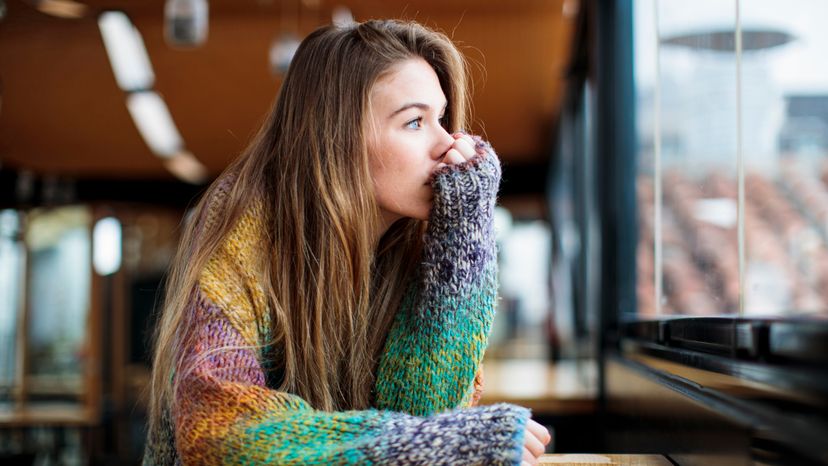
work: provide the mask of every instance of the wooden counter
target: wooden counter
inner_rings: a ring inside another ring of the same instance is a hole
[[[627,466],[672,466],[671,462],[661,455],[635,455],[595,454],[549,454],[541,456],[539,462],[539,466],[554,465],[583,466],[604,465]]]
[[[11,427],[52,426],[72,426],[76,427],[94,425],[98,420],[99,414],[78,403],[65,403],[37,402],[18,407],[5,405],[0,406],[0,427],[4,428]]]
[[[480,404],[484,405],[505,402],[516,404],[532,409],[535,414],[558,415],[586,414],[594,412],[596,404],[597,388],[597,370],[594,362],[564,361],[553,363],[543,360],[493,360],[484,360],[484,389]]]

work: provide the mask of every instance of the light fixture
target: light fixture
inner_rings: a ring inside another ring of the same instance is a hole
[[[106,217],[97,221],[93,229],[93,265],[96,272],[100,275],[104,276],[113,274],[120,268],[122,256],[122,232],[121,223],[114,217]]]
[[[209,8],[206,0],[167,0],[165,6],[165,36],[168,43],[176,47],[194,47],[202,44],[207,40]]]
[[[181,180],[193,184],[203,184],[208,178],[208,172],[206,167],[200,162],[188,151],[182,150],[172,157],[164,161],[165,167],[174,175]]]
[[[182,138],[176,127],[168,109],[162,98],[154,91],[131,92],[127,97],[127,107],[135,124],[150,150],[158,156],[164,158],[173,157],[183,146]]]
[[[37,2],[37,8],[40,12],[57,17],[69,19],[75,19],[83,17],[89,8],[85,5],[71,0],[41,0]]]
[[[154,74],[143,41],[139,32],[123,12],[113,11],[106,11],[99,16],[98,22],[105,48],[119,87],[126,92],[150,89],[154,84]]]
[[[299,31],[301,22],[300,19],[302,7],[301,0],[289,0],[285,3],[291,8],[280,9],[279,15],[281,22],[280,33],[278,37],[272,41],[269,49],[268,56],[271,73],[275,75],[281,75],[286,73],[292,60],[300,45]]]
[[[340,5],[335,7],[332,12],[332,23],[336,26],[341,28],[350,26],[355,23],[353,16],[349,8]]]
[[[580,8],[580,0],[564,0],[562,7],[562,12],[564,17],[569,19],[573,18],[577,15]]]
[[[269,62],[272,74],[282,74],[286,73],[293,58],[300,44],[299,38],[293,32],[283,32],[278,38],[272,42],[269,52]]]

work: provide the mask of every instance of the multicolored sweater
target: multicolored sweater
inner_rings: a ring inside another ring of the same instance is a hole
[[[521,460],[524,429],[530,413],[526,408],[505,404],[471,408],[476,373],[481,363],[496,308],[497,262],[492,216],[501,172],[499,161],[489,145],[477,138],[478,155],[465,163],[443,167],[433,178],[434,200],[426,235],[416,291],[406,296],[396,316],[377,370],[374,408],[360,411],[329,412],[316,410],[298,396],[267,387],[259,351],[269,327],[265,296],[246,264],[252,263],[259,250],[256,243],[262,227],[254,208],[243,216],[201,274],[189,311],[197,337],[192,347],[182,349],[197,361],[180,382],[175,410],[166,416],[165,428],[149,436],[143,464],[271,464],[517,465]]]

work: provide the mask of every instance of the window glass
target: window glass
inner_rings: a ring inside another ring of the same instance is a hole
[[[781,9],[778,2],[767,0],[742,1],[740,7],[743,50],[741,58],[742,120],[745,179],[745,244],[744,315],[828,314],[828,183],[828,62],[824,58],[828,52],[828,29],[824,26],[828,13],[828,2],[797,0],[785,2]]]
[[[15,375],[18,369],[17,364],[18,353],[17,348],[17,340],[21,300],[20,290],[22,285],[25,268],[25,250],[19,236],[21,218],[15,210],[1,210],[0,215],[0,401],[9,401],[12,397],[12,392],[17,382]]]
[[[549,267],[551,239],[551,232],[548,223],[542,220],[519,219],[515,221],[501,221],[498,229],[499,257],[499,308],[492,331],[495,335],[492,355],[521,358],[545,358],[548,338],[550,311],[549,280]],[[498,208],[500,218],[508,214],[506,209]]]
[[[90,299],[91,261],[91,215],[88,208],[72,206],[50,209],[39,209],[32,212],[26,232],[26,241],[30,256],[29,263],[30,267],[28,293],[29,310],[28,327],[28,373],[33,376],[30,389],[33,394],[55,395],[80,394],[82,390],[82,376],[88,351],[86,333]]]
[[[638,289],[639,314],[643,317],[662,315],[708,315],[737,313],[739,304],[739,278],[737,220],[737,61],[734,51],[735,1],[713,0],[689,3],[677,0],[636,1],[635,22],[635,69],[639,148],[637,189],[639,202]]]
[[[640,0],[635,3],[634,43],[638,149],[638,316],[734,315],[749,316],[828,315],[828,62],[823,58],[828,52],[828,31],[822,19],[828,16],[828,3],[797,0],[781,5],[773,0],[680,2],[676,0]]]

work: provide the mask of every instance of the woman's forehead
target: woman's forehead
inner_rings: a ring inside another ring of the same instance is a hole
[[[371,94],[372,107],[382,115],[389,116],[405,106],[418,107],[425,106],[439,110],[445,105],[446,99],[435,71],[426,61],[419,57],[406,60],[393,66],[391,70],[377,81],[372,89]]]

